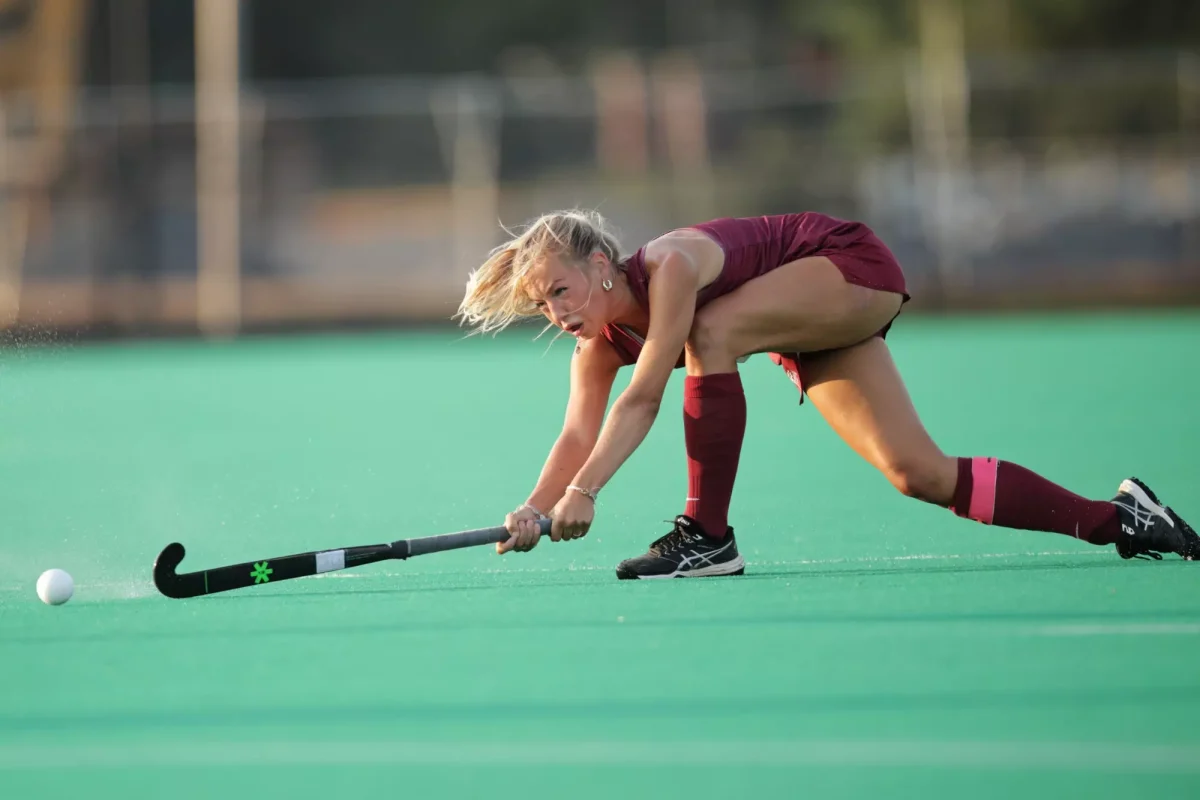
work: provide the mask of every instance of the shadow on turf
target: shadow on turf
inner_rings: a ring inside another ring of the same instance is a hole
[[[942,565],[917,562],[913,565],[822,569],[810,569],[799,566],[795,567],[754,569],[751,564],[742,579],[765,579],[783,577],[807,578],[881,576],[912,574],[959,574],[1039,571],[1129,568],[1130,564],[1114,556],[1114,560],[1064,561],[962,565]],[[1176,562],[1155,562],[1155,568],[1172,565]],[[1181,559],[1177,565],[1186,565]]]
[[[638,720],[788,717],[799,718],[804,714],[962,712],[1031,708],[1043,713],[1050,709],[1095,711],[1131,706],[1140,708],[1200,703],[1200,685],[1104,688],[992,691],[980,688],[931,692],[868,692],[848,694],[785,695],[770,697],[713,696],[698,704],[693,698],[640,697],[634,702],[613,702],[611,698],[548,702],[528,701],[439,702],[377,700],[369,705],[285,707],[274,705],[208,709],[150,710],[61,714],[0,714],[0,733],[47,733],[99,729],[108,734],[118,730],[210,728],[238,728],[349,725],[380,723],[407,724],[495,721]]]
[[[1069,561],[1060,560],[1018,563],[962,564],[945,565],[916,560],[898,565],[893,562],[886,566],[816,568],[803,564],[760,567],[749,561],[746,574],[738,577],[739,581],[785,577],[808,578],[883,576],[910,574],[966,574],[977,573],[1130,568],[1130,563],[1121,561],[1114,555],[1114,560],[1093,559]],[[203,601],[243,601],[248,599],[291,598],[298,594],[309,597],[360,595],[509,590],[516,588],[572,587],[614,581],[611,572],[589,569],[576,575],[605,576],[600,580],[560,580],[530,581],[519,584],[501,582],[485,585],[445,586],[416,585],[335,591],[325,589],[276,592],[254,589],[204,597]],[[429,576],[416,572],[412,581],[417,582]],[[1155,562],[1154,567],[1162,568],[1174,562]],[[660,585],[658,581],[648,582],[627,582],[631,585],[638,583]],[[503,573],[495,573],[500,579],[512,577]],[[399,581],[409,580],[402,576],[396,576]]]
[[[826,568],[815,569],[804,565],[758,568],[751,562],[747,567],[747,573],[732,580],[741,581],[786,578],[880,577],[911,574],[958,574],[1129,568],[1130,564],[1120,561],[1090,559],[1085,561],[1064,561],[1017,563],[942,565],[916,561],[897,566]],[[352,595],[511,590],[515,588],[539,589],[558,587],[575,587],[585,584],[595,585],[598,581],[578,581],[549,580],[517,584],[501,582],[489,585],[447,586],[400,586],[387,588],[349,589],[345,591],[247,592],[210,596],[203,600],[242,601],[249,599],[292,598],[301,593],[304,597],[332,597]],[[1156,562],[1154,567],[1162,568],[1168,564]],[[609,574],[603,581],[617,580]],[[656,581],[642,584],[662,585]]]
[[[1200,623],[1200,611],[1179,609],[1105,610],[1092,612],[1004,611],[871,614],[803,613],[766,614],[750,616],[708,616],[674,617],[664,615],[661,607],[645,609],[645,619],[633,614],[619,619],[607,616],[603,619],[576,616],[557,619],[513,620],[505,616],[491,617],[481,613],[468,622],[451,619],[425,620],[398,617],[385,622],[230,627],[185,630],[119,631],[72,636],[60,634],[11,637],[5,640],[16,645],[48,642],[74,644],[91,642],[236,639],[290,636],[432,633],[448,634],[477,632],[542,632],[559,629],[671,629],[705,627],[735,627],[741,629],[760,626],[843,626],[888,625],[898,626],[939,624],[972,625],[991,623],[1022,625],[1065,625],[1100,622],[1111,623],[1133,621],[1146,624],[1160,624],[1164,622]]]

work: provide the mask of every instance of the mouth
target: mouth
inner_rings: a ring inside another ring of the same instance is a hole
[[[565,327],[564,330],[569,333],[577,336],[582,330],[584,326],[582,322],[574,323]]]

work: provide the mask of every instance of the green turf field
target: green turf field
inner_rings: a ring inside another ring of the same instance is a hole
[[[666,531],[686,492],[678,372],[655,430],[606,491],[588,538],[500,558],[484,547],[182,602],[156,596],[148,578],[157,551],[174,539],[189,547],[183,569],[495,524],[527,493],[561,421],[570,344],[532,341],[529,329],[494,341],[427,333],[5,349],[0,359],[0,653],[0,797],[150,798],[407,796],[506,797],[1197,797],[1200,793],[1200,563],[1131,561],[1063,536],[987,528],[902,497],[834,437],[779,370],[761,356],[744,365],[750,420],[732,517],[748,567],[744,578],[618,583],[612,567]],[[888,339],[929,428],[946,452],[1011,459],[1088,496],[1107,497],[1133,472],[1194,522],[1200,521],[1200,315],[968,320],[902,319]],[[75,575],[76,598],[58,609],[38,602],[33,583],[50,566]]]

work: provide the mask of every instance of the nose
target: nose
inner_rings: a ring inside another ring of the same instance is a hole
[[[563,327],[564,317],[565,316],[559,303],[555,301],[551,301],[547,303],[547,311],[551,321],[555,325],[559,327]]]

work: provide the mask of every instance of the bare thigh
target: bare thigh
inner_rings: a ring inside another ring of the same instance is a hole
[[[844,347],[864,340],[883,328],[899,312],[903,299],[900,294],[872,289],[847,282],[835,264],[824,256],[814,256],[787,263],[745,283],[729,294],[717,298],[705,306],[697,317],[694,333],[702,346],[712,349],[725,349],[734,357],[763,352],[814,352]]]
[[[934,442],[921,421],[883,338],[873,337],[851,347],[806,359],[804,365],[807,396],[832,428],[853,450],[878,469],[903,494],[943,506],[951,505],[957,480],[957,460],[946,456]]]

